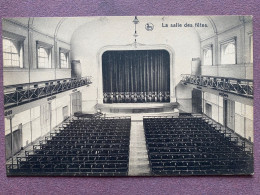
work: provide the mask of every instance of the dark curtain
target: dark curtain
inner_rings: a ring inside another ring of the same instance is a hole
[[[108,51],[103,54],[102,59],[103,83],[103,89],[104,93],[108,93],[127,92],[131,93],[134,92],[153,92],[151,93],[170,92],[170,58],[169,53],[165,50],[134,50],[132,51]]]

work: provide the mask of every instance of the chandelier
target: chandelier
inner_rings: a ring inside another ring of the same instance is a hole
[[[135,48],[137,45],[137,41],[136,40],[138,36],[136,28],[136,26],[139,22],[138,18],[137,17],[136,15],[133,21],[133,22],[135,26],[135,31],[133,37],[134,35],[134,42]]]

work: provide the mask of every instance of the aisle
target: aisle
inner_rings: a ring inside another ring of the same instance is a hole
[[[139,120],[133,121],[133,119],[131,123],[130,142],[130,147],[129,166],[129,170],[128,175],[131,176],[146,176],[150,174],[150,170],[148,157],[144,132],[143,124],[143,120]]]

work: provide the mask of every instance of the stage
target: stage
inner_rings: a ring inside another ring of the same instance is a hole
[[[177,110],[179,104],[177,102],[173,102],[171,103],[129,103],[123,103],[103,104],[97,104],[97,106],[96,108],[100,110],[103,113],[153,113],[164,112],[168,112],[172,111],[173,112]]]

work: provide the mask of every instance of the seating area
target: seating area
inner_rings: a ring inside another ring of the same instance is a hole
[[[70,121],[62,126],[60,129],[50,134],[50,137],[46,137],[44,142],[39,145],[34,145],[32,154],[27,153],[25,157],[17,157],[17,164],[15,168],[9,165],[8,174],[11,175],[67,175],[90,176],[128,176],[129,150],[129,145],[131,121],[131,117],[107,117],[105,118],[83,119]]]
[[[17,157],[12,165],[7,165],[8,175],[21,175],[82,176],[127,176],[129,169],[130,139],[131,117],[101,117],[99,118],[89,118],[73,119],[65,123],[37,145],[33,145],[33,151],[27,152],[25,157]],[[195,117],[190,114],[181,114],[178,118],[174,117],[161,116],[143,117],[143,122],[149,163],[151,174],[155,176],[180,175],[233,175],[231,174],[245,175],[253,172],[253,155],[252,150],[248,150],[244,144],[239,143],[237,137],[232,137],[231,134],[202,117]]]
[[[143,121],[150,166],[153,175],[194,175],[239,174],[241,175],[251,173],[253,172],[253,155],[252,151],[246,151],[244,145],[238,145],[238,140],[226,132],[202,118],[199,118],[190,116],[180,117],[179,118],[169,117],[144,117]]]

